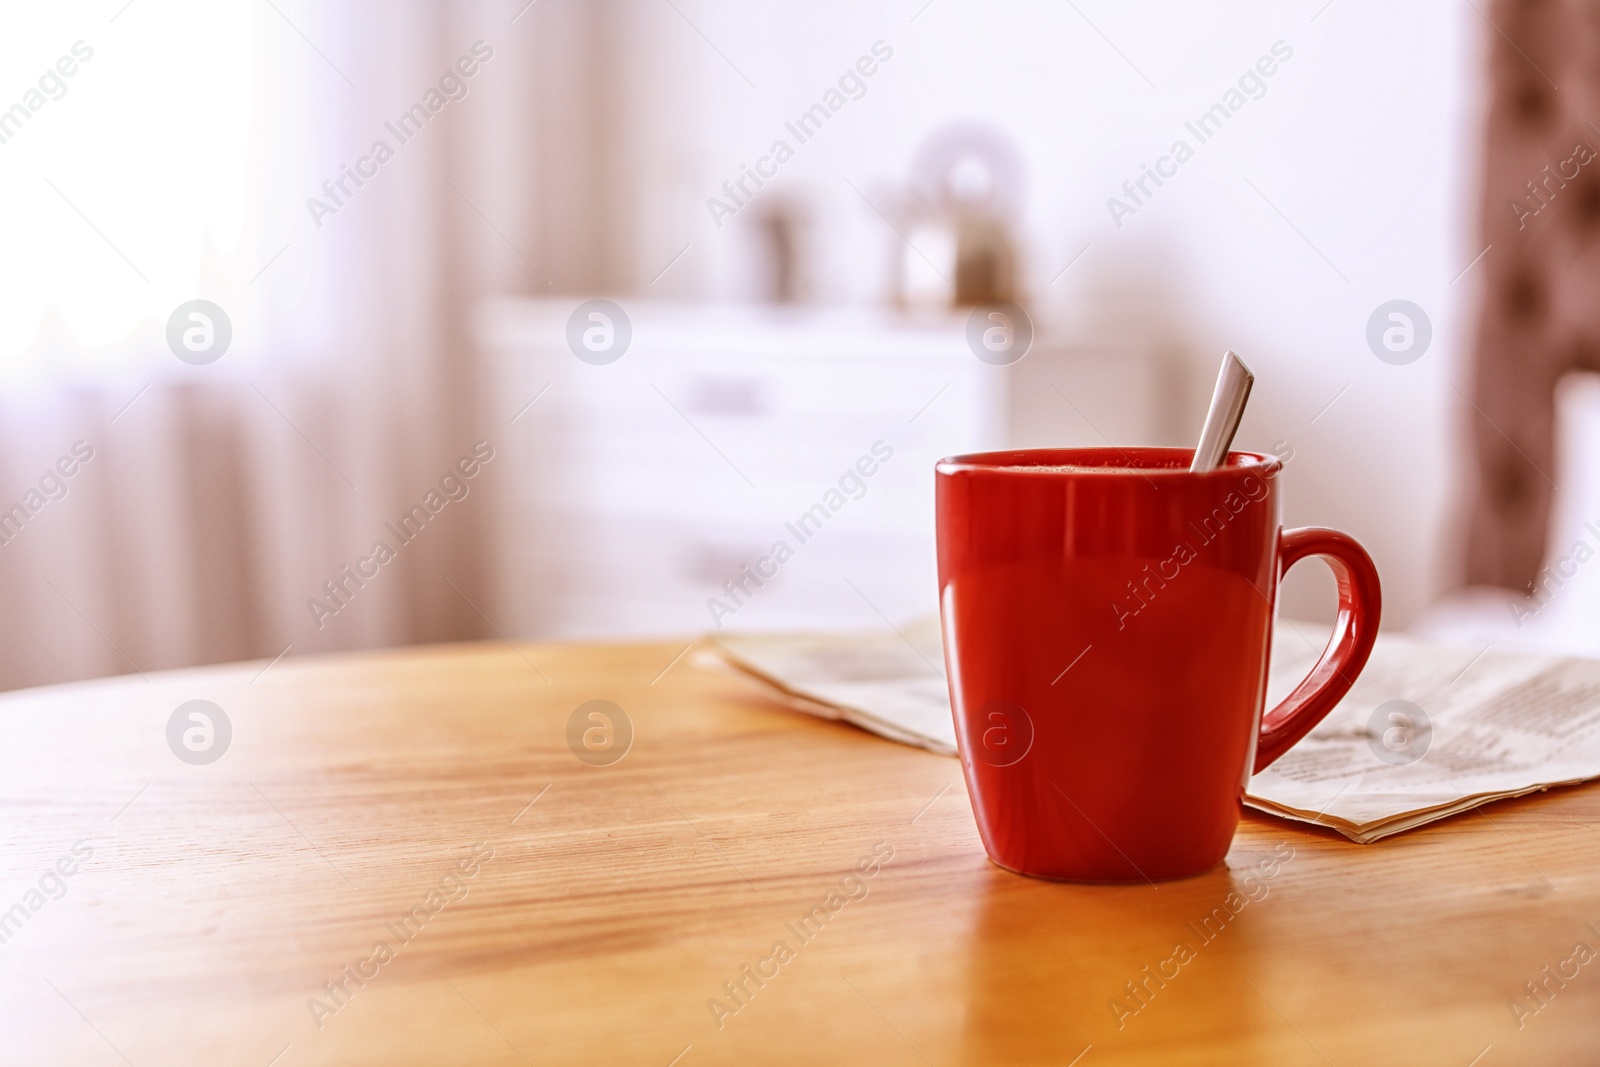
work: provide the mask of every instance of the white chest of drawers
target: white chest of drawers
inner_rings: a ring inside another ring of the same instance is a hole
[[[496,448],[505,462],[491,493],[497,572],[496,622],[508,633],[541,639],[692,633],[713,628],[867,627],[933,610],[936,602],[932,466],[944,455],[1003,445],[1007,370],[980,362],[966,346],[963,316],[920,325],[865,311],[802,311],[622,302],[633,332],[626,354],[608,365],[586,364],[567,346],[567,320],[583,299],[493,302],[483,307],[478,332],[489,361]]]

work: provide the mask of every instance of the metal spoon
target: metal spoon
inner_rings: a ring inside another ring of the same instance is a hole
[[[1207,417],[1190,468],[1190,472],[1202,472],[1215,469],[1223,463],[1241,420],[1254,380],[1254,375],[1234,352],[1226,351],[1223,357]]]

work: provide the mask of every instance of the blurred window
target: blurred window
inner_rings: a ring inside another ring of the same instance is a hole
[[[45,324],[57,315],[75,342],[92,349],[124,339],[143,319],[164,323],[173,307],[200,294],[201,282],[240,257],[247,196],[246,170],[251,118],[251,7],[243,0],[133,0],[101,4],[10,4],[0,20],[0,200],[8,209],[0,246],[0,368],[16,370]],[[110,363],[121,350],[107,347],[92,358]],[[262,8],[257,19],[277,19],[270,8]]]

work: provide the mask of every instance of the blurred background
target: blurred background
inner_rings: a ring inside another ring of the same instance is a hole
[[[218,662],[445,640],[690,635],[713,628],[878,627],[935,611],[931,464],[941,455],[1002,445],[1192,444],[1223,348],[1242,353],[1258,380],[1237,445],[1288,459],[1286,521],[1352,531],[1380,564],[1387,628],[1600,650],[1600,487],[1593,234],[1599,226],[1600,19],[1582,3],[1334,0],[1216,5],[925,1],[740,4],[725,0],[108,0],[10,7],[0,18],[0,189],[8,206],[0,316],[0,687]],[[1281,610],[1312,619],[1331,613],[1332,579],[1305,566],[1286,583]]]

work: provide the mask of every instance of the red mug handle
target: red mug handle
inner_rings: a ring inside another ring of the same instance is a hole
[[[1352,537],[1334,530],[1311,527],[1279,532],[1279,580],[1299,560],[1313,555],[1322,557],[1330,566],[1337,581],[1339,604],[1338,616],[1328,646],[1310,673],[1282,702],[1263,717],[1252,774],[1261,772],[1313,729],[1345,695],[1368,660],[1376,638],[1381,612],[1381,593],[1378,572],[1366,551]]]

